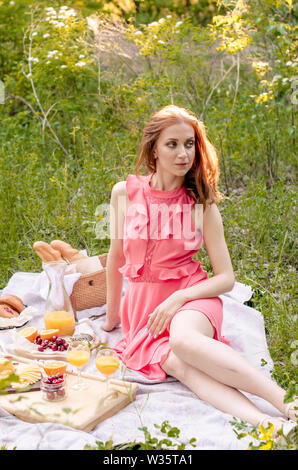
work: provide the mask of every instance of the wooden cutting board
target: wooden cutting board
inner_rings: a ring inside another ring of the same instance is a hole
[[[88,388],[81,391],[75,391],[71,389],[71,385],[77,381],[77,374],[71,372],[67,372],[66,383],[66,389],[67,395],[65,399],[57,402],[50,402],[43,399],[41,391],[36,391],[4,395],[0,395],[0,407],[19,418],[27,422],[35,423],[46,422],[53,422],[58,423],[88,432],[89,432],[99,423],[112,416],[135,400],[138,384],[114,379],[110,380],[109,392],[106,392],[106,385],[103,378],[86,374],[80,374],[88,384]]]

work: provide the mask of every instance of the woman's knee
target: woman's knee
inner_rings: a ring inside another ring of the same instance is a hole
[[[182,360],[171,350],[167,358],[162,364],[161,366],[164,371],[169,375],[176,378],[181,381],[183,381],[186,363]]]
[[[204,340],[208,335],[205,334],[205,331],[201,331],[189,324],[187,329],[184,329],[185,325],[182,325],[180,321],[171,324],[169,335],[169,344],[172,351],[178,356],[182,356],[187,351],[195,349],[197,355],[200,353],[200,346],[204,344]]]

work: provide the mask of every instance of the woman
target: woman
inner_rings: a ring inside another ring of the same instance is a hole
[[[256,395],[268,401],[289,418],[294,420],[296,401],[288,406],[284,404],[285,391],[231,348],[228,340],[221,335],[222,315],[222,300],[217,296],[231,290],[234,284],[234,275],[231,261],[225,240],[222,219],[216,204],[222,197],[217,188],[219,172],[217,152],[206,136],[204,124],[190,112],[182,108],[173,105],[165,107],[153,115],[145,127],[141,141],[135,175],[129,175],[126,181],[117,183],[113,188],[111,198],[112,217],[111,222],[111,242],[107,264],[107,314],[103,329],[111,332],[121,321],[123,337],[114,348],[125,365],[151,379],[165,379],[167,374],[178,379],[202,399],[223,411],[255,425],[272,423],[276,432],[283,426],[284,432],[294,427],[295,423],[267,415],[257,408],[240,390]],[[199,262],[191,258],[202,246],[204,240],[215,276],[209,278]],[[129,278],[121,315],[119,315],[123,275]],[[150,173],[146,176],[137,175],[138,168],[144,160]],[[159,224],[160,216],[164,223]]]

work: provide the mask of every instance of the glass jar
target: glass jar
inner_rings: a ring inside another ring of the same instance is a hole
[[[60,383],[56,384],[50,383],[45,383],[47,379],[48,378],[43,378],[41,382],[41,387],[42,397],[44,400],[53,402],[60,401],[66,398],[67,394],[66,395],[66,390],[65,377]]]
[[[67,265],[66,261],[53,261],[49,262],[43,262],[42,266],[49,280],[49,286],[48,293],[45,305],[44,320],[46,329],[59,329],[59,336],[69,336],[73,335],[75,328],[75,318],[69,295],[67,294],[64,283],[64,276]]]

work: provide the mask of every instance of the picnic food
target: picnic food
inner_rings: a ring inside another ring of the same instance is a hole
[[[15,369],[14,364],[9,360],[4,358],[0,358],[0,380],[3,379],[7,378],[9,375],[14,373]]]
[[[54,311],[45,314],[44,319],[46,329],[59,329],[59,336],[69,336],[73,335],[75,328],[75,322],[74,317],[71,313],[64,311]]]
[[[53,240],[50,244],[54,249],[59,251],[64,259],[71,263],[80,259],[87,258],[84,254],[79,253],[79,251],[75,249],[69,244],[63,241],[59,240]]]
[[[51,246],[47,243],[42,241],[38,241],[33,244],[33,248],[36,252],[43,262],[59,261],[63,261],[62,257],[60,252],[56,250]]]
[[[0,317],[7,318],[19,317],[18,316],[19,314],[10,307],[6,305],[0,305]]]
[[[59,373],[56,373],[58,374],[48,376],[45,380],[43,380],[41,385],[42,395],[45,400],[52,401],[56,401],[64,399],[66,395],[65,388],[65,382],[63,374]]]
[[[35,342],[39,347],[38,346],[38,351],[43,352],[44,350],[49,348],[53,351],[64,351],[69,348],[67,347],[69,346],[66,340],[65,339],[60,337],[54,336],[49,340],[49,339],[42,340],[40,336],[38,335],[35,340]]]
[[[66,371],[67,364],[65,362],[59,361],[46,361],[43,366],[43,368],[47,375],[52,376],[56,374],[64,374]]]
[[[53,336],[58,336],[59,334],[59,329],[48,329],[40,331],[39,335],[42,340],[44,340],[48,339],[48,340],[52,339]]]
[[[21,299],[18,297],[14,295],[4,295],[4,296],[0,298],[0,316],[5,318],[9,318],[16,317],[23,311],[25,307]]]
[[[35,340],[38,334],[38,332],[36,328],[34,327],[28,327],[19,331],[19,335],[23,337],[29,341],[32,342]]]
[[[16,389],[25,387],[29,385],[31,385],[35,383],[41,379],[41,372],[39,366],[38,366],[34,364],[19,364],[17,367],[15,374],[19,376],[19,382],[13,382],[11,383],[11,387]]]

